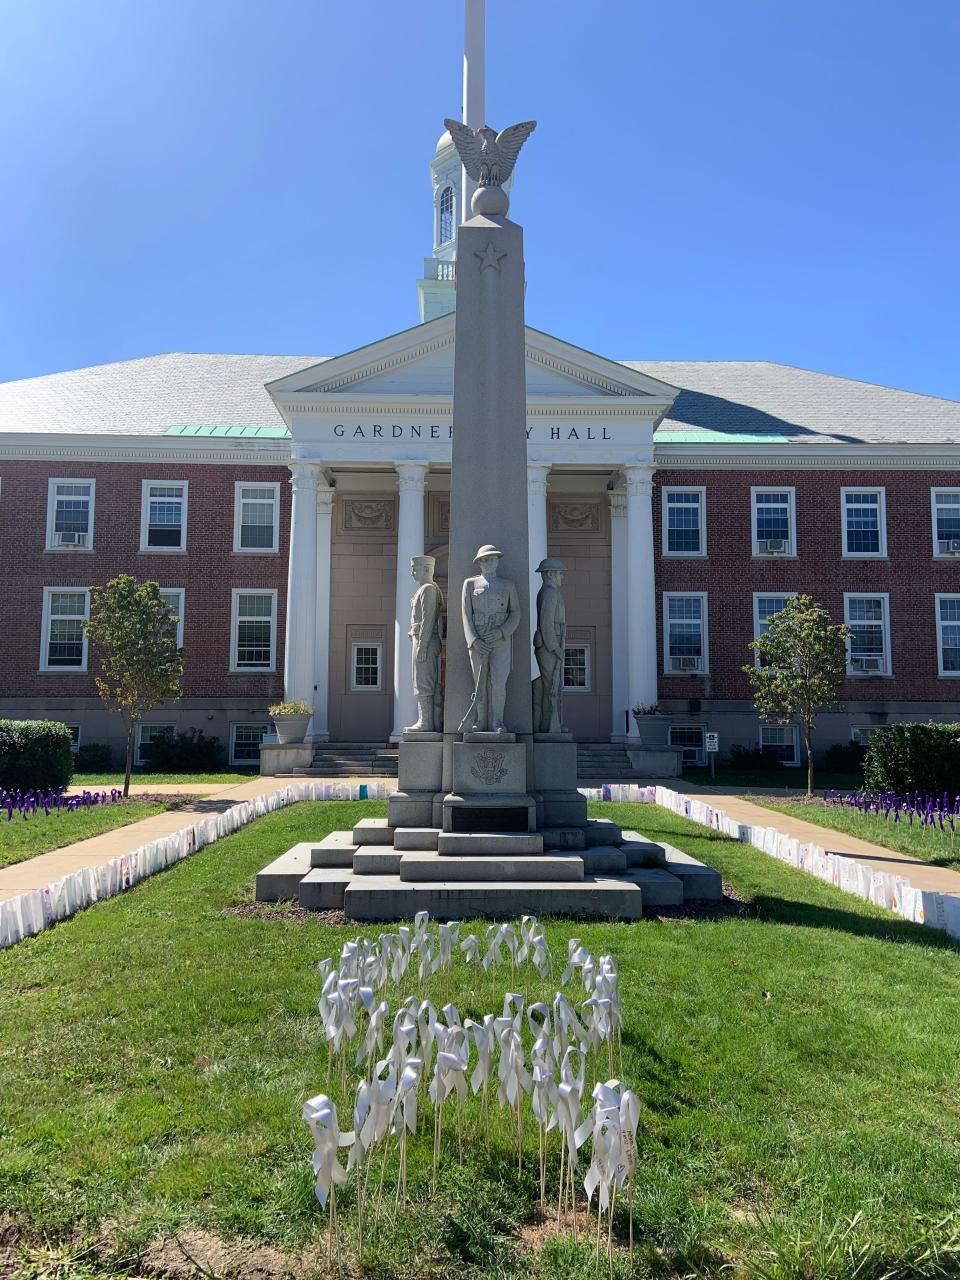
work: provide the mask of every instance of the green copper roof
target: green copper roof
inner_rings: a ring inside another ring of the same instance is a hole
[[[657,430],[654,435],[654,443],[680,443],[685,442],[708,443],[750,443],[765,442],[780,443],[790,438],[786,434],[776,433],[741,433],[707,429],[671,427]]]
[[[190,437],[290,439],[289,430],[283,425],[244,426],[216,425],[218,426],[181,424],[168,427],[163,434],[169,436]]]

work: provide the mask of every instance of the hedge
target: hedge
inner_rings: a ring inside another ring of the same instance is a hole
[[[946,790],[953,797],[960,789],[960,723],[898,723],[877,729],[871,736],[864,764],[864,788],[871,792],[887,791],[902,794],[910,790],[939,795]]]
[[[71,731],[66,725],[58,722],[35,720],[0,720],[0,788],[8,790],[56,787],[68,784],[74,769]]]

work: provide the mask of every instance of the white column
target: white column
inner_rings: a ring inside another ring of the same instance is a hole
[[[314,703],[314,658],[316,627],[317,551],[317,488],[320,477],[319,464],[297,461],[290,464],[292,495],[291,528],[288,569],[284,679],[284,699]]]
[[[650,706],[657,701],[657,657],[654,546],[652,515],[652,466],[631,465],[624,468],[627,488],[627,593],[628,695],[630,708],[636,705]],[[629,736],[638,736],[631,716]]]
[[[399,740],[405,726],[415,723],[417,716],[417,705],[413,690],[412,661],[412,643],[409,635],[410,623],[410,603],[415,587],[411,574],[411,558],[424,554],[424,493],[428,466],[427,462],[397,462],[396,469],[398,474],[399,506],[397,544],[394,642],[393,715],[393,729],[390,740]]]
[[[548,554],[547,497],[550,464],[527,463],[528,491],[529,590],[531,644],[536,628],[536,597],[542,581],[536,571],[539,564]]]
[[[316,505],[316,560],[315,579],[316,585],[313,737],[315,741],[329,741],[329,670],[332,526],[334,492],[332,488],[323,487],[318,490]]]
[[[627,607],[627,494],[621,491],[610,491],[608,495],[610,514],[611,548],[611,737],[615,740],[622,739],[629,731],[630,719],[623,714],[630,709],[628,664]]]

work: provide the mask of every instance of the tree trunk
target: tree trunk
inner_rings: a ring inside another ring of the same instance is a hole
[[[804,738],[807,757],[807,799],[813,799],[813,775],[812,734],[809,722],[804,724]]]
[[[131,720],[128,726],[127,746],[126,755],[125,774],[123,788],[123,798],[128,798],[133,762],[134,744],[135,738],[136,722]]]

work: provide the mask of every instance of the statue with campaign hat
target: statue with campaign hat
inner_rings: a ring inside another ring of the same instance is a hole
[[[534,650],[540,675],[533,683],[533,717],[535,733],[558,734],[563,732],[561,711],[566,630],[565,607],[561,591],[565,565],[559,559],[548,557],[541,561],[537,569],[543,581],[536,598],[537,625],[533,640]]]
[[[507,731],[503,720],[507,682],[512,666],[512,636],[521,621],[519,593],[513,582],[497,575],[502,552],[489,543],[480,547],[474,559],[480,573],[464,580],[462,594],[462,620],[474,684],[472,700],[460,725],[460,732],[479,731],[502,733]]]
[[[412,575],[418,586],[411,602],[411,636],[413,655],[413,687],[419,710],[418,721],[408,728],[404,732],[434,732],[440,719],[441,684],[442,612],[442,594],[434,579],[436,563],[434,556],[423,555],[412,557],[411,564]]]

